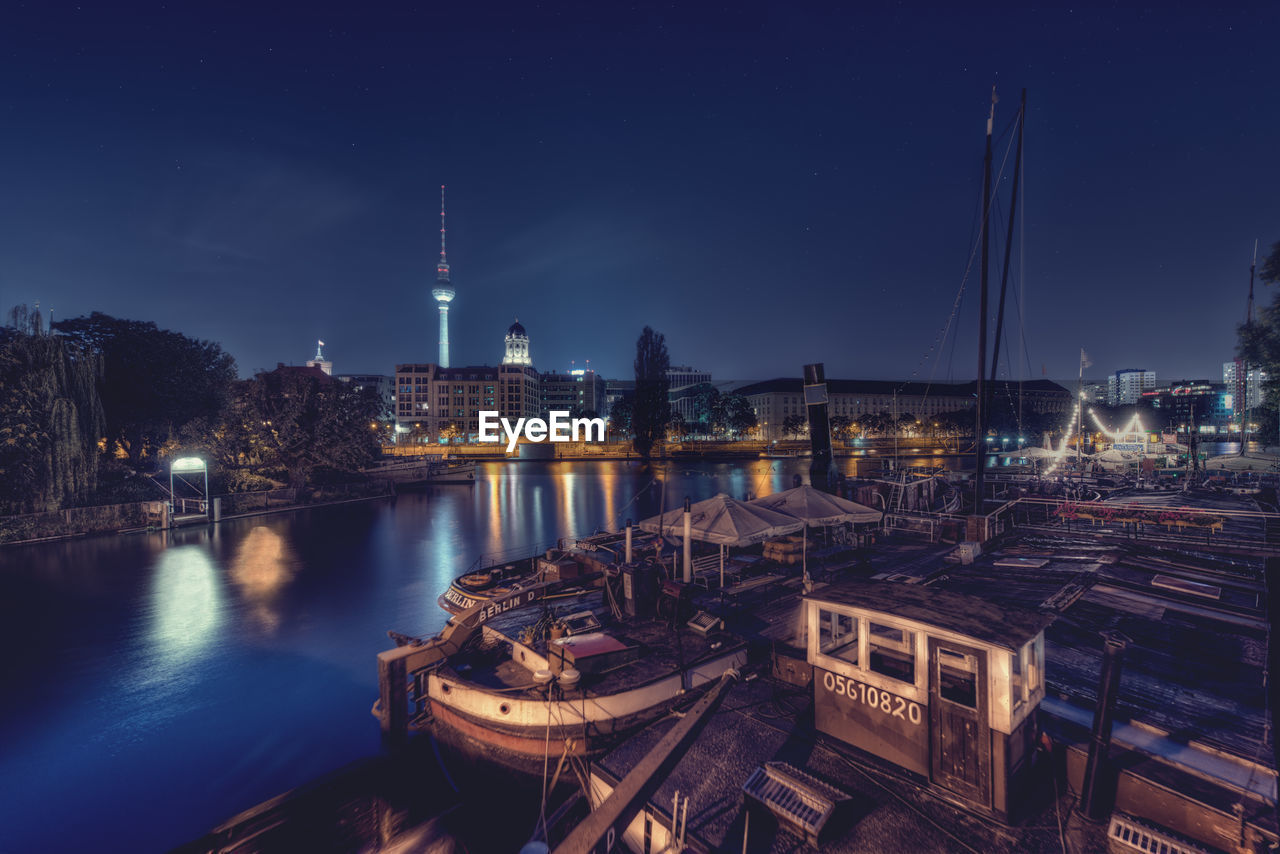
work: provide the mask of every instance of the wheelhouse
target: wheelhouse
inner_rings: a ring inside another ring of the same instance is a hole
[[[815,726],[821,732],[921,776],[973,808],[1007,819],[1019,778],[1028,771],[1037,733],[1036,711],[1044,695],[1044,630],[1053,618],[1033,611],[1003,607],[981,598],[922,586],[878,581],[858,581],[824,589],[806,597],[807,657],[813,671]]]

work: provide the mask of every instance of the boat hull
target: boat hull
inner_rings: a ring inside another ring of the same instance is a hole
[[[740,646],[695,665],[683,674],[678,672],[628,690],[605,695],[575,693],[550,701],[491,690],[436,673],[429,676],[429,716],[418,726],[462,753],[521,772],[540,775],[547,757],[555,763],[564,754],[589,759],[599,755],[629,735],[691,701],[729,669],[741,669],[748,659],[745,647]]]

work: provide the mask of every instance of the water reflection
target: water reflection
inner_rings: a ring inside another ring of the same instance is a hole
[[[213,562],[206,548],[192,545],[170,548],[163,553],[155,569],[150,595],[151,626],[148,635],[148,644],[159,671],[151,674],[160,678],[175,673],[217,639],[217,634],[225,615],[224,593]]]
[[[297,560],[285,539],[273,529],[263,526],[255,526],[245,537],[236,549],[230,564],[229,578],[238,587],[252,617],[265,632],[273,633],[279,625],[281,617],[274,603],[280,591],[293,577]]]

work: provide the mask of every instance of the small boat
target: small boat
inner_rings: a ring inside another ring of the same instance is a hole
[[[470,571],[455,579],[437,601],[440,607],[451,614],[460,614],[482,603],[502,598],[540,583],[545,578],[545,572],[537,567],[537,559],[530,558],[514,563]],[[577,595],[577,591],[561,594],[567,596]]]
[[[760,459],[792,459],[797,458],[801,455],[793,450],[777,449],[761,451],[759,455]]]
[[[424,455],[422,456],[385,459],[372,466],[363,470],[363,474],[373,478],[388,479],[401,486],[411,486],[442,483],[475,483],[475,463],[439,455]]]
[[[618,560],[621,547],[619,534],[602,534],[578,540],[561,541],[556,549],[549,550],[543,555],[505,562],[480,560],[481,566],[461,574],[437,600],[440,607],[451,614],[460,614],[482,603],[493,601],[546,582],[567,582],[589,571],[597,571],[605,565],[598,559]],[[577,595],[578,591],[570,584],[565,592],[549,595],[544,598],[562,598]],[[635,542],[637,549],[645,544],[649,538],[637,536]]]

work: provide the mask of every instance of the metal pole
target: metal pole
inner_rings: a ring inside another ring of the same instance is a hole
[[[982,226],[981,275],[977,383],[977,397],[975,417],[975,455],[976,467],[974,481],[974,514],[982,516],[984,504],[984,478],[986,418],[986,385],[985,381],[987,349],[989,231],[992,157],[992,135],[996,94],[993,86],[991,104],[986,130],[982,208]]]
[[[625,558],[624,563],[631,564],[633,559],[633,522],[629,517],[626,521],[625,548]]]
[[[1080,797],[1078,812],[1086,819],[1096,822],[1104,821],[1112,810],[1102,784],[1103,772],[1109,764],[1108,759],[1114,713],[1123,661],[1123,655],[1129,639],[1119,632],[1104,632],[1103,658],[1089,750]]]
[[[690,584],[692,580],[691,551],[691,518],[690,499],[686,496],[684,506],[684,531],[683,554],[683,580],[685,584]]]

